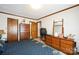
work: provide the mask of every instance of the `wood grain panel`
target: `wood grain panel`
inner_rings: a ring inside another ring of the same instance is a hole
[[[30,39],[30,24],[20,24],[20,40],[23,40]]]
[[[8,18],[7,23],[7,28],[8,26],[7,30],[7,34],[8,42],[18,41],[18,20],[10,18]]]
[[[38,23],[32,22],[31,23],[31,34],[32,38],[37,38],[38,36]]]
[[[46,37],[44,41],[46,44],[54,48],[63,52],[63,53],[70,54],[74,54],[74,52],[75,42],[72,40],[65,38],[67,39],[63,38],[55,37],[50,35],[46,35]]]

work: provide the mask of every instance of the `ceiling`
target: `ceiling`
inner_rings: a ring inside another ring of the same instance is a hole
[[[65,8],[67,8],[73,6],[73,4],[42,4],[40,9],[35,9],[31,8],[30,4],[0,4],[0,12],[4,12],[13,14],[26,17],[36,19],[38,19],[42,17],[50,14],[56,12]]]

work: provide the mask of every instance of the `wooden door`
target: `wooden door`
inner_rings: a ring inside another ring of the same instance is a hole
[[[20,40],[23,40],[30,39],[30,24],[20,24]]]
[[[7,34],[8,42],[18,41],[18,20],[10,18],[8,18],[7,23]]]
[[[31,23],[31,34],[32,38],[37,38],[38,36],[38,23],[32,22]]]

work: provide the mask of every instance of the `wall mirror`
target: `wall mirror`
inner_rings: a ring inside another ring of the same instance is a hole
[[[64,25],[63,20],[64,19],[61,20],[57,21],[59,20],[54,20],[53,23],[53,36],[65,37],[64,36],[64,30],[63,23]]]

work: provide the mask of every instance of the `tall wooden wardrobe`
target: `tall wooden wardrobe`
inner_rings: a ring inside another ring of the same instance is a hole
[[[19,30],[20,34],[20,40],[25,40],[30,39],[30,24],[22,24],[22,23],[18,26],[20,26],[20,32]]]

